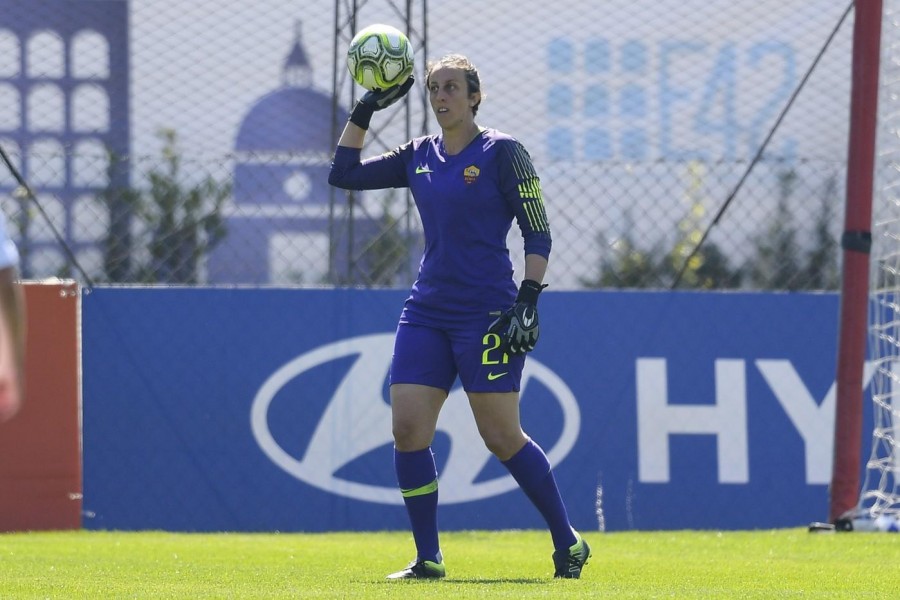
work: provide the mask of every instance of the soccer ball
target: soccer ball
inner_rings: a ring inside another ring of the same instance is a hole
[[[389,25],[375,24],[360,30],[352,40],[347,53],[347,66],[354,80],[369,91],[380,91],[401,84],[407,80],[413,69],[413,50],[408,38],[399,30]]]

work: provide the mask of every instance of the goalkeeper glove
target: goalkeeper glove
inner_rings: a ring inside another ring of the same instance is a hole
[[[387,108],[405,96],[412,86],[414,82],[414,76],[411,74],[403,83],[384,90],[370,91],[366,92],[353,109],[348,120],[362,129],[367,130],[374,112]]]
[[[498,334],[501,340],[501,346],[508,353],[512,355],[519,355],[534,350],[539,336],[539,320],[536,306],[539,294],[546,285],[542,285],[535,281],[527,279],[522,281],[516,300],[513,306],[505,312],[490,325],[488,332]]]

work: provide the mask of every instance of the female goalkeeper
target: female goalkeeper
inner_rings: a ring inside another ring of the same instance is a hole
[[[361,152],[372,115],[402,99],[414,82],[412,75],[404,84],[379,92],[367,92],[353,109],[336,148],[328,183],[339,188],[358,190],[409,187],[423,224],[425,247],[418,275],[399,318],[390,373],[390,387],[395,471],[410,521],[418,556],[404,569],[388,576],[393,579],[445,577],[437,524],[438,476],[431,447],[440,410],[458,375],[467,396],[480,434],[488,449],[503,463],[548,523],[554,547],[555,577],[578,578],[591,553],[588,545],[571,525],[548,460],[543,450],[522,431],[519,412],[519,390],[526,353],[534,348],[539,333],[537,305],[552,243],[539,180],[527,151],[517,140],[497,130],[478,126],[474,120],[482,97],[479,73],[466,56],[449,55],[427,65],[425,82],[431,106],[442,133],[416,138],[386,154],[361,161]],[[522,283],[517,289],[505,239],[515,218],[524,239],[525,265]]]

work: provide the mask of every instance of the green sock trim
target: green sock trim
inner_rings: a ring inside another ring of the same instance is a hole
[[[572,545],[569,549],[570,553],[580,552],[583,546],[583,541],[580,535],[576,535],[576,543]]]
[[[436,492],[438,488],[438,481],[436,479],[429,483],[418,488],[406,489],[401,488],[401,493],[404,498],[407,498],[425,495]]]

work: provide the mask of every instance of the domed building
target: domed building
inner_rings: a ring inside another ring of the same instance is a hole
[[[284,64],[281,87],[263,96],[252,106],[242,122],[235,141],[236,161],[234,172],[233,205],[225,212],[227,235],[208,257],[208,280],[212,283],[271,284],[286,283],[319,284],[328,272],[330,237],[329,205],[332,191],[327,181],[333,147],[349,114],[341,107],[333,118],[333,96],[312,88],[312,70],[302,45],[299,26],[295,42]],[[344,202],[343,193],[339,193],[335,201]]]

